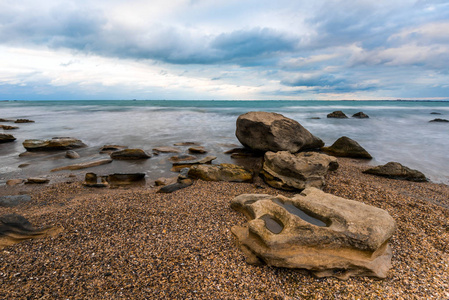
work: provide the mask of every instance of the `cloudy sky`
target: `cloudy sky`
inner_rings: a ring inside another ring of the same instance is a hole
[[[288,100],[329,99],[449,99],[449,1],[445,0],[358,0],[275,1],[255,0],[136,0],[0,0],[0,100],[27,99],[236,99],[284,99]]]

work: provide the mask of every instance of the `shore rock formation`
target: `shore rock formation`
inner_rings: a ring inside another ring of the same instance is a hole
[[[151,158],[151,155],[141,149],[125,149],[121,150],[115,151],[110,154],[110,158],[117,160],[131,160],[146,159]]]
[[[244,194],[233,199],[231,203],[232,208],[243,213],[249,221],[243,226],[234,226],[231,230],[236,237],[242,250],[247,257],[247,262],[253,264],[265,263],[272,266],[290,268],[308,269],[317,277],[326,277],[331,276],[346,280],[352,276],[371,276],[381,278],[385,278],[391,266],[392,251],[388,242],[396,229],[396,224],[392,217],[384,210],[355,201],[349,200],[325,193],[315,188],[307,188],[302,193],[291,198],[259,194]]]
[[[369,116],[362,112],[359,112],[352,115],[353,118],[361,118],[359,119],[365,118],[369,118]]]
[[[0,133],[0,143],[4,143],[11,142],[15,141],[16,139],[13,135],[9,134],[4,134]]]
[[[16,214],[9,214],[7,215],[0,216],[0,249],[4,249],[2,248],[13,245],[27,239],[32,239],[41,238],[49,236],[54,236],[60,232],[61,232],[61,228],[53,227],[35,228],[27,219],[20,215]]]
[[[327,118],[349,118],[341,111],[335,111],[327,115]]]
[[[278,152],[269,152],[265,153],[263,168],[261,173],[266,183],[273,187],[286,190],[302,190],[308,187],[322,188],[325,183],[324,177],[328,171],[335,171],[338,167],[338,163],[336,158],[331,156],[314,152],[304,152],[293,154],[286,151],[280,151]]]
[[[313,135],[299,123],[280,114],[267,112],[248,112],[238,117],[236,124],[236,137],[244,146],[256,151],[266,152],[267,151],[287,151],[294,153],[304,150],[321,148],[324,144],[322,140]]]
[[[240,166],[232,164],[221,164],[219,165],[195,165],[191,167],[188,173],[188,176],[193,179],[201,179],[205,181],[218,181],[241,182],[251,182],[253,179],[253,173]]]
[[[428,122],[446,123],[449,123],[449,120],[445,119],[438,118],[434,119]]]
[[[321,150],[326,153],[335,156],[341,157],[362,158],[371,159],[372,157],[366,150],[355,141],[345,136],[338,138],[330,147],[322,147]]]
[[[78,148],[86,147],[87,145],[80,140],[74,138],[68,137],[55,137],[49,140],[30,139],[23,141],[23,145],[27,151],[45,151],[66,150],[70,150]]]
[[[397,162],[389,162],[387,164],[368,169],[362,172],[364,173],[390,178],[404,180],[419,182],[427,182],[428,180],[425,175],[421,172],[417,170],[411,169],[405,166],[404,166]]]
[[[93,167],[102,165],[107,164],[112,162],[112,160],[110,159],[103,159],[99,160],[93,161],[88,162],[70,165],[56,168],[51,170],[51,172],[61,171],[62,170],[78,170]]]

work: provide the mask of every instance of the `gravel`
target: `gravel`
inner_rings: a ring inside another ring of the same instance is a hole
[[[328,175],[325,191],[387,210],[397,222],[398,228],[391,241],[393,249],[392,269],[386,279],[354,278],[344,282],[334,278],[316,279],[305,271],[247,264],[230,231],[231,226],[246,223],[244,216],[232,210],[229,205],[232,198],[243,193],[257,193],[294,195],[270,188],[260,181],[256,183],[196,182],[191,186],[170,194],[156,193],[157,189],[142,186],[112,189],[83,188],[80,181],[61,183],[34,189],[24,187],[33,200],[15,207],[0,207],[0,214],[15,213],[23,215],[35,226],[55,225],[64,228],[59,235],[42,239],[28,240],[0,250],[0,299],[93,299],[97,298],[116,299],[449,299],[449,187],[441,184],[408,182],[377,177],[361,173],[367,166],[355,160],[339,158],[340,168]],[[16,193],[21,192],[17,186],[13,188]]]

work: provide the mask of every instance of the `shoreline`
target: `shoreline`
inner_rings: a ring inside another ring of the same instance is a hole
[[[230,231],[231,226],[245,223],[244,216],[230,208],[229,204],[234,197],[243,193],[260,193],[291,196],[295,193],[276,190],[269,187],[258,178],[255,183],[238,183],[197,181],[191,186],[170,194],[157,194],[156,189],[149,186],[104,189],[82,187],[80,177],[67,178],[70,183],[61,182],[45,186],[17,186],[6,188],[11,192],[29,192],[33,201],[11,208],[0,207],[0,215],[11,213],[23,214],[36,227],[54,225],[62,227],[64,231],[55,237],[25,241],[0,250],[0,259],[4,262],[0,268],[1,298],[45,297],[50,298],[91,298],[105,296],[114,299],[118,298],[207,299],[215,298],[238,299],[287,299],[306,298],[323,299],[335,297],[345,299],[354,297],[399,299],[426,298],[449,298],[449,186],[443,184],[410,182],[383,178],[361,173],[366,163],[355,159],[338,158],[340,169],[327,175],[325,192],[385,209],[397,222],[398,228],[391,241],[393,250],[392,267],[386,279],[354,278],[344,281],[333,278],[318,279],[304,271],[252,265],[247,264]]]

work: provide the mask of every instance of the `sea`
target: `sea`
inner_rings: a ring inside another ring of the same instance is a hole
[[[223,152],[241,145],[235,136],[236,122],[239,115],[251,111],[265,111],[279,113],[297,121],[328,146],[343,135],[356,141],[375,158],[366,164],[377,165],[393,161],[423,172],[432,182],[449,184],[449,123],[428,122],[436,118],[449,119],[449,102],[415,101],[235,101],[147,100],[104,100],[82,101],[0,101],[0,119],[30,119],[36,122],[19,124],[5,123],[0,124],[19,126],[14,130],[0,130],[16,137],[16,142],[0,144],[0,185],[13,178],[26,178],[30,176],[64,176],[74,171],[50,172],[54,168],[75,163],[85,162],[108,156],[98,152],[103,145],[113,144],[143,149],[150,152],[157,146],[170,146],[179,142],[198,142],[210,152],[206,155],[218,156],[214,163],[232,162],[231,158]],[[52,153],[18,156],[25,151],[21,143],[26,139],[49,139],[53,137],[73,137],[82,140],[89,147],[77,150],[82,158],[70,161],[61,153]],[[117,161],[98,168],[104,173],[145,172],[150,179],[175,175],[170,169],[171,163],[167,160],[172,154],[161,154],[144,161]],[[327,119],[327,114],[338,110],[343,111],[349,119]],[[357,119],[350,116],[361,111],[368,115],[369,119]],[[85,173],[91,171],[96,172],[96,168],[78,171]]]

